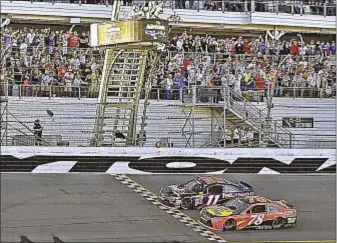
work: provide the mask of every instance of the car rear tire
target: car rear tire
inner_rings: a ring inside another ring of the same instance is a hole
[[[193,202],[194,202],[192,198],[184,198],[181,203],[181,208],[186,210],[191,209],[193,209]]]
[[[225,231],[234,230],[236,229],[236,225],[237,225],[236,221],[233,219],[229,219],[226,221],[225,222],[223,227]]]
[[[274,229],[278,229],[283,228],[286,222],[285,219],[281,218],[279,218],[275,219],[272,223],[272,228]]]

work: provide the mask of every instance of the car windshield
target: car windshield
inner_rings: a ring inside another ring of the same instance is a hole
[[[240,214],[250,205],[245,202],[241,200],[237,199],[232,199],[234,200],[231,200],[225,203],[224,206],[229,208],[233,210],[238,214]]]
[[[201,189],[202,188],[201,184],[196,181],[197,180],[194,180],[190,181],[184,184],[184,188],[185,188],[191,191],[197,191]]]

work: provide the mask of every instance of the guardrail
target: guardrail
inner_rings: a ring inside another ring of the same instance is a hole
[[[2,96],[10,96],[22,98],[31,97],[43,97],[51,99],[56,98],[72,98],[76,99],[89,98],[98,98],[99,90],[99,86],[78,86],[74,87],[62,85],[57,86],[53,85],[45,86],[47,85],[9,85],[6,87],[2,86],[0,92]],[[300,98],[334,98],[336,95],[336,89],[310,88],[303,88],[295,86],[293,87],[275,87],[273,95],[275,97]],[[191,98],[191,90],[186,87],[182,89],[166,89],[158,87],[153,87],[149,94],[149,99],[154,100],[182,100],[187,98]],[[267,89],[248,89],[244,91],[241,91],[241,95],[250,101],[254,102],[261,101],[263,97],[267,97]],[[143,89],[139,97],[144,100],[145,90]]]
[[[271,0],[272,1],[249,0],[215,0],[211,1],[197,0],[188,0],[184,1],[170,0],[165,0],[164,8],[168,8],[173,10],[180,9],[192,9],[197,11],[204,10],[228,12],[257,12],[284,13],[304,15],[334,16],[336,15],[336,8],[335,1],[327,1],[323,2],[315,1],[310,2],[305,0],[293,1]],[[44,2],[50,2],[51,4],[60,3],[70,3],[82,5],[83,4],[103,4],[107,7],[111,6],[113,0],[44,0]],[[142,0],[134,0],[130,1],[122,1],[128,4],[124,6],[140,5],[145,2]],[[38,0],[20,0],[33,3],[36,2],[41,2]],[[11,3],[16,0],[10,0]]]

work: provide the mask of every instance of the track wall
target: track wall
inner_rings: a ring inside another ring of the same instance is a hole
[[[117,173],[135,174],[152,173],[210,173],[214,174],[231,173],[276,174],[285,174],[328,173],[336,173],[335,150],[285,149],[186,149],[164,148],[159,149],[155,148],[99,148],[79,147],[75,148],[69,147],[2,147],[1,160],[1,172],[8,172],[58,173],[79,172],[91,172],[116,174]]]

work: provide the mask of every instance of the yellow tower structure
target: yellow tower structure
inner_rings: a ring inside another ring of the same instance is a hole
[[[91,145],[94,146],[136,146],[142,138],[146,136],[144,133],[145,115],[141,118],[142,123],[140,132],[137,131],[138,110],[141,90],[145,85],[147,93],[152,89],[148,86],[152,82],[144,83],[144,75],[147,65],[154,68],[157,58],[153,55],[148,54],[157,45],[168,41],[168,21],[159,19],[158,16],[162,8],[161,4],[155,4],[154,1],[144,3],[141,8],[135,7],[132,12],[133,15],[131,20],[119,21],[118,16],[120,1],[115,1],[113,7],[112,21],[109,23],[91,25],[91,45],[95,47],[106,47],[104,64],[99,93],[95,124]],[[149,94],[145,94],[145,99],[148,95]]]

